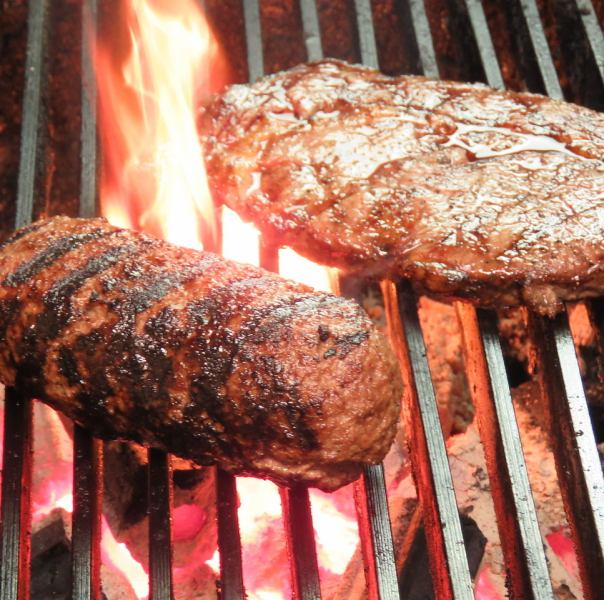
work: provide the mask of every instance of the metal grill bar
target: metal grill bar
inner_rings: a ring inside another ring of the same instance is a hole
[[[383,600],[388,599],[396,599],[400,597],[391,527],[388,508],[384,470],[382,464],[365,467],[362,477],[354,484],[355,494],[355,504],[357,509],[362,551],[367,581],[368,595],[370,599],[379,598]]]
[[[216,469],[216,489],[218,524],[218,544],[220,551],[220,571],[221,575],[220,588],[220,599],[225,600],[239,600],[245,598],[245,594],[242,571],[241,546],[237,509],[238,505],[236,482],[234,477],[220,469]]]
[[[296,486],[289,489],[281,488],[280,492],[283,510],[283,516],[286,532],[286,539],[289,552],[292,575],[292,588],[293,596],[302,600],[317,600],[321,598],[318,564],[315,548],[314,533],[308,489],[300,486]]]
[[[576,0],[577,7],[595,62],[600,78],[604,83],[604,37],[592,4],[590,0]]]
[[[522,16],[526,24],[526,28],[545,90],[550,97],[557,99],[562,99],[563,95],[552,58],[550,53],[548,44],[535,0],[517,0],[520,6]]]
[[[315,0],[300,0],[300,6],[304,36],[308,61],[314,61],[323,58],[323,52],[321,38],[319,19]]]
[[[400,281],[395,284],[389,282],[383,285],[389,326],[393,331],[393,339],[397,341],[396,346],[406,388],[404,400],[417,489],[423,509],[426,538],[430,549],[429,558],[436,598],[473,599],[473,590],[451,476],[426,354],[426,350],[419,322],[415,297],[408,281]]]
[[[30,547],[29,528],[30,520],[32,449],[32,401],[12,388],[6,388],[5,393],[4,452],[3,450],[1,531],[2,537],[0,560],[0,597],[4,600],[26,600],[29,596],[29,569]]]
[[[356,16],[361,58],[361,62],[366,66],[374,68],[378,68],[379,62],[372,12],[370,0],[354,0]]]
[[[259,4],[259,0],[243,0],[244,19],[248,69],[248,78],[251,83],[264,75],[261,23]]]
[[[546,560],[520,439],[496,324],[496,315],[493,311],[477,310],[469,304],[457,303],[456,307],[462,328],[468,381],[476,411],[480,434],[485,454],[501,542],[510,576],[509,581],[513,596],[520,598],[553,598]]]
[[[465,359],[469,384],[477,414],[481,437],[486,457],[500,537],[507,566],[511,574],[509,585],[517,597],[551,598],[553,594],[542,541],[514,411],[496,324],[497,318],[494,312],[482,310],[477,311],[470,305],[457,302],[456,306],[463,334]],[[473,19],[471,5],[476,3],[472,0],[466,0],[472,27],[488,84],[497,88],[505,87],[481,6],[482,19]]]
[[[292,488],[284,488],[280,490],[283,514],[289,551],[292,587],[297,597],[310,600],[321,597],[319,575],[309,494],[306,487],[296,486]],[[248,69],[250,82],[265,73],[262,45],[260,14],[257,0],[250,2],[244,2],[245,31],[247,40],[248,58]],[[260,266],[268,270],[278,273],[279,267],[278,248],[261,236],[260,245]],[[306,16],[303,20],[304,27],[309,27],[307,41],[313,36],[320,43],[320,33],[316,8],[307,7],[301,9]],[[306,51],[319,52],[322,48],[315,43]],[[249,36],[257,36],[257,42],[253,44],[249,41]]]
[[[25,81],[21,135],[20,156],[17,195],[17,206],[15,224],[15,228],[19,228],[30,223],[33,215],[33,200],[36,177],[36,165],[39,148],[39,127],[42,110],[42,88],[44,76],[44,65],[43,60],[46,42],[45,25],[47,14],[47,4],[45,0],[29,3],[27,41],[27,50],[25,70]]]
[[[413,28],[420,58],[422,72],[426,77],[439,78],[439,70],[436,58],[432,36],[425,8],[424,0],[408,0]]]
[[[384,471],[381,465],[365,467],[362,477],[355,484],[354,489],[362,551],[365,565],[369,598],[394,599],[399,598],[398,585],[390,520],[388,508]],[[305,39],[312,35],[320,35],[320,31],[304,29]],[[320,55],[316,58],[323,58],[322,49]],[[312,0],[313,4],[316,12],[316,3]]]
[[[100,551],[102,496],[102,445],[100,441],[93,438],[90,432],[75,424],[74,429],[74,465],[73,488],[74,508],[72,519],[72,600],[100,600],[101,596],[100,565],[101,561]]]
[[[82,74],[82,89],[81,144],[81,163],[79,217],[94,217],[97,213],[97,130],[97,96],[96,81],[91,59],[94,54],[94,46],[97,29],[98,7],[97,0],[86,0],[82,6],[82,50],[81,54]]]
[[[465,0],[466,8],[474,36],[476,42],[487,81],[492,88],[503,89],[504,84],[485,16],[482,4],[479,0]]]
[[[221,600],[242,600],[245,596],[242,567],[242,555],[238,514],[238,499],[235,476],[217,467],[211,470],[214,477],[217,503],[217,529],[221,578],[219,586]],[[219,212],[214,213],[214,231],[218,232],[218,236],[212,237],[209,228],[204,229],[202,237],[204,249],[216,253],[221,253],[222,224]]]
[[[408,391],[405,400],[405,410],[409,416],[411,444],[414,454],[415,476],[418,483],[418,491],[424,511],[425,532],[429,547],[433,550],[429,555],[436,597],[473,598],[472,584],[450,470],[439,420],[438,413],[414,296],[409,283],[401,280],[395,285],[389,282],[383,284],[389,328],[394,329],[393,339],[397,340],[397,349]],[[426,24],[428,34],[424,39],[417,38],[417,47],[427,46],[426,55],[435,57],[434,49],[423,2],[417,1],[410,5],[415,14],[414,23]],[[437,62],[434,69],[438,72]]]
[[[4,600],[25,600],[29,597],[30,521],[32,450],[32,400],[11,388],[5,388],[5,412],[2,485],[1,525],[2,535],[0,551],[0,597]],[[42,109],[42,88],[44,77],[44,52],[46,40],[47,1],[29,3],[24,93],[23,98],[21,136],[15,227],[19,228],[31,222],[33,214],[33,199],[36,181],[36,173],[40,147],[39,128]]]
[[[565,510],[578,550],[577,554],[584,594],[589,598],[599,598],[601,594],[601,578],[604,567],[604,481],[593,434],[576,356],[566,313],[561,313],[553,321],[530,314],[530,322],[538,359],[542,392],[551,419],[550,434]],[[537,57],[542,79],[547,79],[542,66],[553,62],[547,44],[541,44],[537,51],[547,56]],[[554,75],[560,91],[557,75],[554,70]],[[604,323],[595,324],[604,330]],[[604,44],[600,30],[600,43]],[[591,29],[594,36],[598,31]]]
[[[552,321],[534,315],[531,324],[536,343],[540,381],[548,416],[550,440],[554,450],[562,495],[576,546],[584,592],[587,598],[600,598],[602,591],[602,574],[604,566],[604,480],[593,433],[572,337],[570,333],[567,315],[562,313]]]
[[[369,598],[396,599],[400,598],[394,550],[383,465],[364,467],[362,476],[354,485],[355,497],[362,551],[364,562]],[[370,0],[361,0],[355,2],[360,49],[363,65],[378,68],[378,56]]]
[[[173,600],[172,569],[171,514],[172,496],[172,482],[170,460],[169,456],[163,451],[152,447],[148,452],[148,495],[149,517],[149,538],[150,600]]]
[[[72,518],[72,599],[77,600],[101,600],[100,557],[102,498],[103,451],[101,442],[93,438],[90,432],[75,424],[74,429],[73,501],[74,507]],[[96,215],[97,193],[96,84],[91,62],[97,19],[97,0],[89,0],[82,5],[81,23],[82,38],[81,61],[82,66],[80,198],[79,217],[91,217]]]

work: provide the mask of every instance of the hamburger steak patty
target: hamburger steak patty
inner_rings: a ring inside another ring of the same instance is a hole
[[[399,419],[401,384],[398,367],[388,344],[355,302],[307,288],[255,267],[230,262],[217,255],[181,248],[136,232],[115,228],[104,220],[57,217],[22,228],[0,246],[0,380],[46,402],[104,438],[122,438],[158,447],[203,465],[216,463],[230,472],[266,477],[283,484],[302,482],[330,491],[357,478],[364,464],[380,462],[392,443]]]
[[[561,309],[562,302],[603,294],[604,284],[604,116],[584,108],[532,94],[501,92],[476,84],[430,80],[415,76],[389,77],[370,69],[329,60],[300,66],[249,85],[234,85],[201,112],[200,124],[208,171],[217,200],[225,203],[281,245],[287,245],[315,261],[353,271],[410,278],[419,291],[442,297],[461,297],[483,305],[513,305],[525,303],[540,312],[551,315]]]

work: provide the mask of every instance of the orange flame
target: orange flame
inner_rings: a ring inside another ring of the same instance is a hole
[[[127,44],[121,60],[116,59],[115,39],[95,54],[101,111],[101,138],[104,162],[101,202],[103,214],[114,224],[146,231],[180,245],[201,249],[204,234],[213,233],[215,219],[195,122],[196,110],[203,98],[216,91],[226,82],[226,65],[213,34],[195,0],[127,0]],[[287,562],[282,538],[281,575],[271,582],[259,580],[252,571],[267,558],[262,552],[272,535],[272,525],[280,520],[281,506],[277,489],[272,483],[244,478],[236,481],[241,497],[239,517],[244,553],[244,577],[249,598],[281,598],[288,594]],[[318,555],[323,574],[342,574],[358,541],[355,516],[342,513],[329,495],[313,494],[313,515],[317,529]],[[242,222],[232,211],[222,208],[222,255],[240,262],[258,264],[258,233],[253,226]],[[280,272],[285,276],[322,290],[330,290],[332,273],[287,249],[279,252]],[[140,595],[146,591],[141,573],[129,576],[131,582],[138,581]],[[215,572],[219,571],[219,556],[217,551],[207,563]],[[255,558],[248,555],[255,549],[259,554]]]
[[[195,0],[166,1],[130,0],[127,6],[127,45],[129,50],[123,64],[118,65],[114,46],[110,52],[111,39],[100,45],[96,58],[104,168],[101,195],[102,213],[114,224],[143,230],[183,246],[201,248],[202,225],[213,238],[216,234],[213,207],[195,123],[196,110],[205,95],[215,91],[223,82],[222,75],[209,66],[223,63],[216,39]]]

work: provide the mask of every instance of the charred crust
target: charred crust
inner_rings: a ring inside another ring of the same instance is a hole
[[[22,305],[22,301],[17,298],[9,298],[7,299],[0,300],[0,339],[5,339],[6,333],[9,327],[15,318],[20,312]]]
[[[216,256],[179,249],[135,233],[113,228],[99,221],[60,219],[22,243],[29,259],[6,276],[0,308],[0,328],[11,328],[11,342],[2,349],[4,367],[9,370],[7,380],[63,411],[104,439],[122,437],[164,449],[204,464],[218,463],[231,472],[263,475],[286,484],[299,480],[333,490],[359,473],[360,463],[347,463],[348,455],[333,458],[333,449],[325,442],[323,418],[338,426],[328,408],[342,402],[336,391],[309,383],[305,377],[323,363],[323,352],[333,347],[342,359],[369,338],[362,312],[349,301],[314,292],[254,268],[233,265]],[[17,261],[5,253],[6,274]],[[82,246],[78,251],[61,262],[61,254]],[[96,237],[102,241],[82,247]]]
[[[60,258],[78,247],[103,237],[111,234],[112,230],[102,229],[98,228],[88,232],[78,233],[71,233],[70,235],[54,240],[47,245],[44,250],[37,254],[31,259],[22,264],[12,273],[6,277],[2,283],[2,286],[11,287],[16,287],[27,282],[40,272],[47,268]]]
[[[22,227],[13,233],[6,239],[0,243],[0,251],[11,244],[15,242],[23,237],[32,233],[43,227],[49,223],[46,221],[36,221],[26,226]]]
[[[109,400],[114,395],[114,391],[111,386],[104,371],[100,368],[89,373],[86,378],[86,382],[80,386],[80,390],[76,396],[77,403],[81,408],[81,417],[90,428],[94,431],[96,435],[105,439],[116,439],[116,429],[111,424],[113,420]],[[130,437],[136,441],[142,441],[137,433],[137,427],[132,427]]]
[[[140,245],[130,243],[114,247],[102,254],[89,260],[84,266],[76,270],[55,284],[42,298],[45,310],[38,318],[35,328],[39,337],[44,340],[53,340],[68,323],[72,317],[70,302],[70,297],[90,279],[114,265],[124,256],[140,249]]]
[[[279,414],[283,415],[292,432],[291,443],[307,449],[316,447],[317,441],[314,432],[307,422],[309,416],[301,400],[297,384],[286,381],[283,372],[283,365],[275,359],[263,360],[252,369],[245,369],[248,378],[242,383],[244,389],[251,384],[253,391],[243,391],[244,406],[235,404],[228,398],[226,387],[233,370],[257,359],[252,348],[272,340],[278,342],[287,336],[284,327],[295,306],[307,300],[298,294],[287,296],[264,306],[250,307],[248,313],[239,315],[245,298],[249,298],[250,288],[275,285],[273,278],[251,278],[212,290],[206,297],[188,306],[189,320],[192,329],[200,332],[191,340],[191,355],[197,364],[203,365],[203,370],[191,377],[189,386],[191,401],[184,412],[188,418],[206,413],[210,421],[201,420],[202,427],[217,423],[222,424],[230,441],[229,454],[243,452],[232,443],[236,432],[250,439],[260,438],[269,443],[290,436],[273,425]],[[236,332],[229,327],[230,320],[241,315],[242,320]]]
[[[73,349],[62,345],[59,349],[57,361],[60,374],[65,378],[70,386],[77,386],[81,384],[82,380],[79,373],[77,361]]]

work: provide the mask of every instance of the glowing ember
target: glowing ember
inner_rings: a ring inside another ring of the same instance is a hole
[[[117,570],[124,574],[131,585],[137,596],[141,600],[147,598],[149,594],[149,586],[147,574],[140,563],[134,559],[126,544],[117,542],[112,532],[105,519],[103,517],[102,526],[101,554],[103,563],[110,565]]]
[[[319,563],[323,568],[336,574],[343,574],[359,542],[358,525],[355,518],[340,512],[330,496],[315,490],[310,491],[312,512]],[[347,493],[352,494],[350,488]]]
[[[280,274],[287,278],[303,283],[319,290],[331,292],[333,276],[330,269],[319,265],[310,261],[299,255],[292,250],[288,248],[279,250],[279,270]]]
[[[220,62],[216,40],[194,0],[182,0],[178,2],[130,0],[128,15],[130,53],[121,67],[115,64],[115,56],[100,46],[96,59],[101,113],[101,133],[104,161],[103,186],[101,192],[102,212],[112,223],[144,230],[184,246],[201,248],[200,229],[205,222],[210,233],[214,234],[213,209],[195,124],[195,110],[204,94],[210,93],[222,82],[214,76],[209,66]]]
[[[222,230],[223,234],[222,255],[229,259],[254,265],[259,265],[259,233],[252,224],[243,222],[236,213],[226,207],[223,207],[222,218]]]

